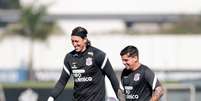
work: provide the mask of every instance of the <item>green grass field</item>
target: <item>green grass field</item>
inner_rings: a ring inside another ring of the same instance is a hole
[[[53,88],[55,84],[55,82],[43,82],[39,81],[41,82],[37,81],[24,81],[26,82],[12,83],[3,83],[0,85],[4,88]],[[73,88],[73,82],[68,82],[66,86],[66,88]]]
[[[55,82],[51,81],[47,82],[37,81],[23,81],[25,82],[13,83],[1,83],[0,85],[4,88],[53,88],[55,86]],[[74,85],[72,81],[70,82],[68,82],[66,86],[66,88],[73,88],[73,84]],[[165,84],[174,83],[179,83],[175,81],[166,81],[161,83]]]

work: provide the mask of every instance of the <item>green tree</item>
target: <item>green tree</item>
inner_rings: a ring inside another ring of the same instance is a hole
[[[0,0],[0,9],[15,9],[20,8],[20,5],[19,0]]]
[[[35,78],[33,67],[33,59],[34,49],[33,45],[34,41],[38,40],[45,41],[51,33],[52,35],[55,28],[56,30],[56,25],[55,21],[47,21],[45,18],[46,15],[47,17],[47,6],[37,6],[37,8],[33,5],[26,7],[22,7],[20,10],[20,14],[21,14],[20,18],[17,24],[11,25],[8,29],[10,33],[9,34],[10,35],[18,35],[23,36],[29,38],[30,42],[29,56],[28,71],[29,80],[34,80]],[[8,31],[7,34],[8,35]]]
[[[201,32],[201,19],[200,15],[181,15],[180,18],[180,20],[175,23],[172,28],[168,30],[169,32],[179,34],[200,34]]]

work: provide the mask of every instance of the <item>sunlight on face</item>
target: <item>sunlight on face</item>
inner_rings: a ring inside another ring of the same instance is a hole
[[[71,36],[71,41],[74,48],[76,52],[83,52],[86,48],[86,39],[82,39],[81,37],[77,36]]]
[[[130,58],[128,54],[124,54],[126,55],[121,56],[122,62],[125,66],[126,70],[127,69],[133,70],[131,69],[135,68],[136,64],[138,63],[137,60],[137,56],[132,57],[131,55]]]

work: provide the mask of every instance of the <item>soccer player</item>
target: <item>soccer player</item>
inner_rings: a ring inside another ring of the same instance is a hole
[[[87,38],[88,33],[86,29],[82,27],[76,27],[76,28],[72,30],[71,37],[72,44],[74,48],[74,50],[68,53],[65,57],[64,62],[64,66],[61,75],[52,92],[49,98],[48,97],[48,101],[54,101],[61,93],[65,87],[66,84],[71,75],[73,76],[74,80],[74,88],[73,101],[105,101],[105,75],[108,77],[117,96],[121,95],[124,92],[121,92],[120,88],[119,83],[108,58],[106,54],[102,51],[92,46],[91,46],[90,42]]]
[[[163,95],[164,91],[164,90],[161,84],[154,73],[150,68],[145,65],[141,64],[139,61],[138,49],[134,46],[130,45],[126,47],[120,52],[122,62],[125,66],[125,68],[122,72],[121,78],[121,82],[123,86],[125,95],[126,101],[159,101],[160,97]]]

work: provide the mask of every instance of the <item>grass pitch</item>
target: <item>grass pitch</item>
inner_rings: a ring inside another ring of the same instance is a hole
[[[55,82],[52,81],[48,82],[43,82],[39,81],[41,82],[37,81],[23,81],[25,82],[13,83],[3,83],[0,85],[4,88],[53,88],[55,86]],[[66,88],[73,88],[73,82],[68,82],[66,86]]]

